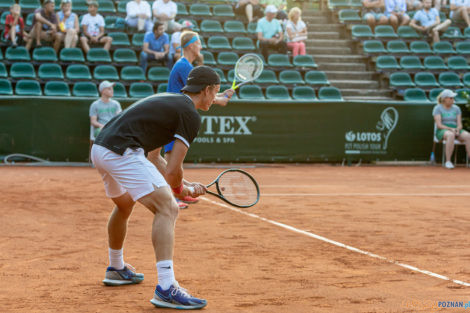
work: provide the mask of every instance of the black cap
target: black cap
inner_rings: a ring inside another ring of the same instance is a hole
[[[187,79],[186,86],[181,89],[181,91],[187,91],[193,93],[197,93],[203,89],[207,86],[212,85],[220,85],[220,78],[218,74],[210,67],[206,66],[198,66],[191,70],[189,74]]]

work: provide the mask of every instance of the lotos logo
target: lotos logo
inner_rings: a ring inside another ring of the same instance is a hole
[[[345,139],[350,142],[354,141],[356,137],[353,131],[350,131],[345,134]]]
[[[380,142],[382,139],[382,134],[378,132],[356,132],[350,131],[345,134],[345,136],[346,140],[352,142],[354,141],[359,142]]]
[[[252,133],[247,124],[250,122],[256,121],[257,118],[254,116],[202,116],[201,123],[202,121],[202,128],[201,126],[202,135],[251,135]]]

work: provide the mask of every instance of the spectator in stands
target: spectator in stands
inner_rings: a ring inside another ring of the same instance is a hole
[[[96,100],[91,104],[89,112],[91,128],[90,140],[93,141],[107,122],[122,111],[120,103],[115,100],[111,99],[114,94],[113,85],[115,84],[108,81],[102,81],[99,86],[99,91],[101,95],[100,99]]]
[[[152,7],[153,15],[156,21],[163,23],[165,26],[165,30],[172,33],[173,32],[180,29],[182,26],[175,22],[175,18],[177,14],[177,5],[171,0],[158,0],[153,3]]]
[[[10,8],[10,14],[6,15],[4,35],[4,39],[8,42],[14,47],[21,45],[29,39],[29,35],[24,29],[24,21],[21,15],[21,7],[17,4],[13,4]]]
[[[466,152],[470,157],[470,135],[467,131],[463,130],[462,123],[462,113],[460,108],[454,104],[454,98],[457,94],[448,89],[444,89],[437,97],[437,103],[433,110],[433,115],[436,127],[436,134],[437,139],[446,141],[446,149],[445,153],[446,157],[445,167],[449,169],[455,168],[451,161],[451,157],[454,149],[454,141],[457,139],[466,145]]]
[[[88,3],[88,13],[83,18],[81,24],[83,30],[80,39],[81,44],[84,51],[86,54],[90,49],[90,45],[104,45],[103,48],[109,51],[111,47],[112,41],[112,37],[106,36],[104,31],[105,25],[104,19],[101,15],[97,13],[98,9],[98,4],[95,0]]]
[[[34,40],[37,46],[41,46],[41,39],[49,42],[53,42],[53,46],[57,53],[59,51],[61,43],[63,39],[63,34],[59,31],[58,26],[58,22],[57,17],[54,11],[55,7],[55,3],[54,0],[44,0],[43,4],[43,8],[39,8],[35,10],[34,15],[33,22],[33,26],[30,32],[30,38],[25,47],[29,50]]]
[[[268,59],[269,49],[273,49],[283,54],[287,54],[287,45],[284,39],[282,28],[280,21],[274,17],[277,15],[277,8],[273,5],[267,5],[265,12],[265,17],[264,17],[258,21],[256,30],[258,39],[258,43],[262,54],[266,60]]]
[[[171,71],[173,65],[169,53],[169,36],[165,32],[165,25],[160,22],[156,22],[153,27],[153,32],[149,32],[145,34],[142,51],[140,55],[140,63],[143,70],[146,71],[148,62],[149,60],[153,60],[160,61],[166,64]]]
[[[406,0],[385,0],[385,15],[389,20],[390,24],[396,29],[400,26],[406,25],[410,22],[410,18],[407,13],[407,7]]]
[[[364,19],[373,31],[376,25],[383,25],[388,23],[389,19],[385,16],[384,11],[385,5],[383,0],[363,0],[362,3],[363,7],[362,12],[363,21]]]
[[[441,23],[438,10],[432,7],[432,0],[424,0],[424,8],[418,11],[414,16],[410,24],[411,27],[424,34],[432,37],[433,43],[440,41],[439,32],[445,31],[451,24],[451,20],[447,19]]]
[[[263,17],[263,13],[262,8],[259,2],[259,0],[239,0],[234,9],[235,13],[239,15],[243,15],[247,17],[248,23],[250,23],[255,21],[259,18]]]
[[[305,41],[307,38],[307,29],[306,24],[302,21],[301,16],[301,10],[297,7],[293,7],[289,12],[289,20],[286,25],[286,31],[287,45],[289,49],[291,49],[294,57],[298,55],[306,55],[306,50]]]
[[[266,9],[269,5],[273,5],[277,10],[277,15],[275,16],[277,19],[282,21],[287,20],[288,16],[286,12],[287,6],[287,4],[285,0],[260,0],[260,3],[262,7]]]
[[[151,32],[153,28],[153,23],[151,17],[152,17],[151,8],[149,4],[146,0],[134,0],[127,3],[126,8],[126,22],[128,26],[135,28],[139,31],[145,30],[145,32]]]
[[[451,11],[449,16],[451,20],[457,23],[461,22],[463,20],[467,25],[467,27],[470,27],[470,16],[469,18],[470,6],[467,0],[450,0],[450,9]]]
[[[64,43],[65,48],[72,48],[76,46],[78,39],[78,34],[80,30],[79,26],[79,22],[77,14],[73,13],[71,9],[72,5],[71,0],[62,0],[61,5],[61,10],[57,14],[57,18],[59,22],[59,31],[65,34]]]
[[[189,21],[186,20],[181,23],[181,30],[179,30],[173,33],[171,37],[169,50],[170,52],[170,57],[172,61],[173,64],[179,59],[181,58],[181,36],[182,32],[189,31],[193,30],[193,24]]]

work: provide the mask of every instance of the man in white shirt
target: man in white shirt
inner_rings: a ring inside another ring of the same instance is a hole
[[[133,27],[137,27],[138,31],[146,30],[144,32],[151,32],[153,28],[153,23],[151,19],[152,15],[150,6],[148,2],[144,0],[134,0],[127,3],[126,8],[126,22],[128,26]]]
[[[95,0],[88,3],[88,11],[89,13],[84,16],[81,22],[81,25],[83,30],[80,39],[81,44],[84,51],[86,54],[90,49],[90,45],[97,45],[104,44],[103,48],[109,51],[112,43],[112,38],[105,35],[104,29],[105,25],[104,19],[101,15],[97,13],[98,9],[98,4]]]
[[[450,9],[451,11],[449,16],[453,21],[458,23],[462,20],[464,20],[467,25],[467,27],[470,27],[470,20],[469,16],[470,6],[468,0],[450,0]]]
[[[171,0],[157,0],[152,4],[153,15],[157,22],[165,23],[166,31],[173,32],[181,27],[179,24],[174,21],[175,17],[177,14],[177,5]]]
[[[407,5],[406,0],[385,0],[385,16],[388,18],[391,25],[393,27],[397,30],[398,26],[408,25],[410,21],[410,17],[407,13]]]

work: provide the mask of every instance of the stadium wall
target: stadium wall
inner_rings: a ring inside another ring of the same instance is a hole
[[[202,112],[202,126],[198,137],[193,144],[186,161],[193,162],[339,162],[345,159],[351,160],[410,161],[423,161],[428,159],[432,148],[433,128],[432,110],[433,104],[401,102],[362,102],[354,101],[332,102],[303,102],[297,101],[275,102],[233,100],[226,108],[215,106],[208,112]],[[89,136],[89,105],[96,99],[74,98],[16,97],[0,97],[0,157],[13,153],[22,153],[54,161],[64,161],[85,162],[88,158]],[[132,99],[118,99],[124,108],[133,103]]]

